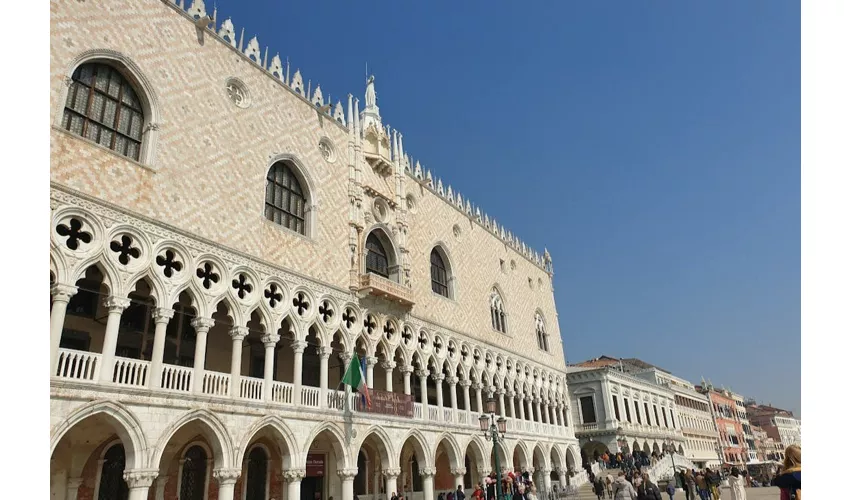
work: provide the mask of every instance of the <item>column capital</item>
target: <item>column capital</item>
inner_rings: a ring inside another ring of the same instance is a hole
[[[429,371],[427,370],[417,370],[416,373],[417,376],[421,378],[424,378],[428,377],[429,373]]]
[[[436,382],[438,383],[442,383],[445,378],[445,375],[441,373],[436,374],[432,375],[432,379]]]
[[[473,384],[473,389],[477,391],[481,391],[484,387],[483,383],[477,382]]]
[[[459,384],[463,387],[467,388],[471,386],[472,384],[472,382],[471,381],[467,379],[464,379],[459,381]]]
[[[283,472],[282,477],[283,481],[288,483],[297,482],[301,481],[306,475],[306,469],[291,469]]]
[[[512,390],[508,390],[507,392],[507,396],[510,398],[513,398],[518,394]]]
[[[566,474],[566,470],[561,467],[555,467],[553,470],[560,476],[562,476]]]
[[[374,356],[366,356],[365,360],[367,367],[374,367],[378,362],[378,358]]]
[[[401,473],[401,469],[399,468],[390,468],[382,470],[382,474],[386,477],[391,478],[397,478]]]
[[[248,327],[244,326],[234,326],[229,329],[229,334],[232,340],[241,341],[245,339],[249,333]]]
[[[398,365],[394,362],[392,361],[383,361],[380,366],[386,370],[392,370]]]
[[[105,299],[104,304],[108,309],[110,313],[117,312],[122,312],[129,306],[131,302],[129,298],[116,296],[110,296]]]
[[[280,339],[280,335],[273,333],[269,333],[262,335],[261,340],[266,348],[270,347],[274,347]]]
[[[222,468],[213,470],[213,477],[218,481],[220,485],[231,484],[235,484],[237,480],[241,474],[241,470],[233,468]]]
[[[320,357],[323,359],[328,359],[332,353],[333,352],[333,348],[329,346],[322,346],[319,350]]]
[[[303,354],[307,346],[308,345],[306,341],[300,340],[295,340],[291,342],[291,345],[294,353],[297,354]]]
[[[501,388],[498,388],[494,391],[496,395],[500,396],[504,396],[506,393],[505,389]]]
[[[420,476],[424,477],[422,478],[428,477],[432,477],[436,475],[436,468],[434,467],[424,467],[419,469]]]
[[[460,468],[451,469],[450,472],[453,476],[461,476],[466,474],[467,470],[465,467],[458,467]]]
[[[446,378],[446,382],[450,385],[455,385],[457,384],[459,380],[458,377],[454,376],[451,376]]]
[[[551,469],[546,468],[542,468],[538,470],[540,471],[539,472],[548,476],[552,471]]]
[[[351,361],[353,357],[352,353],[344,352],[339,354],[339,357],[345,367],[347,368]]]
[[[337,474],[342,481],[353,481],[356,476],[359,470],[355,468],[349,468],[347,469],[338,469]]]
[[[78,290],[76,286],[61,284],[56,284],[51,287],[51,294],[56,301],[68,302],[76,294]]]
[[[414,369],[412,365],[403,365],[400,367],[400,371],[404,374],[408,374],[413,373]]]
[[[141,488],[149,488],[153,483],[159,474],[159,469],[136,469],[124,470],[123,477],[130,489]]]
[[[157,307],[152,312],[152,317],[155,323],[168,323],[170,319],[172,319],[175,313],[174,309],[168,308],[161,308]]]
[[[207,331],[214,326],[215,322],[212,318],[196,317],[190,321],[190,325],[198,331]]]

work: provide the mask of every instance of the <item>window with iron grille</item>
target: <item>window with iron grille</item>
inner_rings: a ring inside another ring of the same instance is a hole
[[[205,500],[204,489],[206,482],[207,453],[202,447],[196,445],[188,449],[184,457],[181,480],[180,494],[179,498],[182,500]]]
[[[265,199],[265,216],[268,220],[301,234],[306,234],[305,213],[306,197],[300,183],[288,162],[277,162],[268,170]]]
[[[134,160],[138,160],[140,155],[144,121],[142,106],[130,83],[114,68],[106,64],[98,63],[90,63],[79,66],[72,75],[72,82],[67,95],[62,125],[66,130],[100,144]]]
[[[430,257],[431,269],[431,277],[432,291],[445,297],[449,297],[448,288],[448,274],[443,260],[436,248],[431,251]]]
[[[125,464],[125,451],[123,445],[115,444],[104,454],[98,491],[98,500],[126,500],[129,495],[129,491],[123,475]]]
[[[388,261],[386,251],[379,238],[373,232],[368,235],[366,242],[366,271],[381,276],[385,278],[389,278],[388,267]]]

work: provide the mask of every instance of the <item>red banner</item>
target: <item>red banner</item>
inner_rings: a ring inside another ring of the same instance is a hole
[[[369,389],[372,404],[372,408],[366,408],[366,405],[361,402],[359,396],[357,397],[356,410],[357,411],[407,417],[412,418],[414,414],[413,396],[374,389]]]
[[[324,474],[325,458],[325,454],[308,454],[306,464],[306,477],[322,477]]]

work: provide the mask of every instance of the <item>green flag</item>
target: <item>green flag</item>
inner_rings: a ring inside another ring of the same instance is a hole
[[[342,383],[351,387],[363,395],[366,401],[367,407],[371,407],[371,400],[366,382],[366,378],[362,370],[358,357],[355,353],[351,360],[349,365],[342,379]]]

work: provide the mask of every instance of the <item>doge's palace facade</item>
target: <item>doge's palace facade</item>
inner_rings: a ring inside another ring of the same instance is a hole
[[[552,286],[552,263],[547,251],[540,255],[405,153],[403,135],[382,123],[374,78],[367,80],[363,103],[355,96],[333,103],[299,73],[197,0],[190,5],[159,0],[83,2],[51,0],[51,431],[51,494],[54,499],[132,498],[167,499],[387,499],[392,492],[427,500],[458,485],[470,488],[492,470],[496,452],[503,469],[530,471],[540,488],[585,482],[569,409],[565,366]],[[355,355],[362,360],[374,403],[370,409],[339,385],[345,369]],[[505,439],[496,448],[481,436],[478,419],[490,397],[508,423]]]

